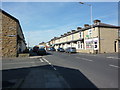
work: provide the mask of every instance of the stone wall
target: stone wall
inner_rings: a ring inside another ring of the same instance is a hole
[[[2,14],[2,20],[1,18],[2,22],[2,56],[5,57],[13,57],[17,56],[17,29],[16,31],[17,27],[17,22],[15,20],[8,16],[4,14]]]
[[[102,28],[101,26],[100,31],[100,53],[114,53],[115,51],[115,41],[119,41],[117,40],[118,38],[118,29],[112,28]],[[116,42],[116,52],[118,52],[118,46]]]
[[[0,57],[2,57],[2,14],[0,12]]]

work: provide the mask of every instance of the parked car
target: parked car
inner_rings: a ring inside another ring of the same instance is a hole
[[[45,49],[44,48],[40,48],[37,52],[38,55],[46,55],[47,53]]]
[[[40,48],[36,46],[34,47],[33,48],[33,52],[36,52],[37,53],[39,49]]]
[[[62,52],[66,51],[62,48],[58,48],[57,51]]]
[[[65,52],[68,53],[76,53],[76,48],[74,47],[69,47],[65,49]]]
[[[56,51],[56,50],[53,46],[52,48],[51,46],[50,51]]]

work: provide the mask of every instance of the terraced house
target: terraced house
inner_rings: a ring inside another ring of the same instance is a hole
[[[14,57],[18,56],[19,53],[23,52],[26,48],[25,38],[24,37],[21,26],[20,25],[19,20],[12,16],[6,12],[2,10],[0,10],[0,31],[1,29],[0,34],[0,40],[1,50],[0,48],[1,52],[0,50],[1,54],[0,55],[3,57]]]
[[[77,52],[88,53],[111,53],[118,52],[118,45],[120,42],[118,38],[118,34],[120,27],[118,26],[111,25],[109,24],[101,23],[101,21],[99,20],[94,20],[94,24],[92,25],[85,24],[83,28],[79,27],[78,26],[77,30],[73,30],[64,34],[59,37],[56,37],[52,39],[51,38],[50,45],[55,47],[55,49],[59,48],[60,47],[66,49],[64,48],[71,47],[76,47],[77,51]]]

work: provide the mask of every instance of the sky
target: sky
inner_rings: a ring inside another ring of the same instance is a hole
[[[116,2],[85,2],[85,4],[81,4],[77,2],[3,2],[2,5],[2,9],[19,20],[24,34],[27,45],[29,42],[29,46],[32,47],[42,42],[46,42],[50,41],[53,37],[58,37],[63,34],[67,32],[72,30],[76,30],[77,27],[84,27],[84,24],[91,24],[90,21],[91,21],[90,16],[90,6],[89,6],[86,4],[91,4],[93,8],[92,13],[93,20],[97,19],[101,20],[101,22],[114,25],[118,25],[118,3]]]

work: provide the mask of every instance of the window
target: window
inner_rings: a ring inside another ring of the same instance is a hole
[[[80,31],[80,33],[80,39],[82,36]]]
[[[120,40],[119,42],[119,49],[120,47]]]
[[[97,44],[97,42],[94,43]]]
[[[80,48],[80,42],[78,42],[78,48]]]
[[[93,29],[89,29],[88,34],[91,38],[92,30]]]
[[[81,44],[81,50],[82,48],[82,42]]]
[[[120,38],[120,30],[118,30],[118,35]]]
[[[95,45],[95,48],[97,48],[97,45]]]
[[[91,49],[93,46],[92,45],[92,41],[88,41],[90,42],[86,42],[86,47],[87,49]]]

